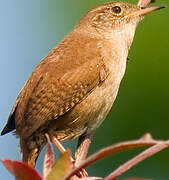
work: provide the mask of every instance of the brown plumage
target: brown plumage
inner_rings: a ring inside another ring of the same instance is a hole
[[[8,133],[16,128],[16,133],[20,139],[20,144],[23,155],[23,160],[29,164],[34,166],[39,153],[42,148],[46,143],[45,133],[57,137],[58,140],[64,140],[92,134],[99,126],[109,113],[117,94],[120,83],[125,71],[126,61],[128,54],[128,50],[132,42],[136,26],[144,15],[158,8],[151,9],[143,10],[135,5],[119,2],[110,2],[98,6],[87,13],[80,21],[73,31],[40,62],[22,89],[10,114],[7,124],[1,134]]]

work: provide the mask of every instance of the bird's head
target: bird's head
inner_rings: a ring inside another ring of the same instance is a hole
[[[142,20],[144,16],[156,10],[163,8],[165,6],[159,6],[145,7],[145,8],[137,6],[138,5],[131,4],[124,2],[116,2],[112,1],[114,2],[108,2],[97,6],[89,11],[81,20],[79,24],[81,24],[79,25],[85,24],[86,28],[89,28],[91,32],[91,26],[97,32],[102,35],[108,38],[110,38],[115,35],[113,34],[116,32],[122,35],[126,36],[127,40],[129,41],[128,43],[130,47],[130,45],[134,36],[134,33],[138,23]]]

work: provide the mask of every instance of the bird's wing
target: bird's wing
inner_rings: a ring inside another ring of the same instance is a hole
[[[42,61],[33,73],[24,87],[19,96],[15,119],[18,130],[26,134],[24,135],[29,136],[40,127],[44,125],[47,121],[55,119],[72,109],[76,105],[89,95],[106,77],[106,71],[102,57],[95,54],[80,57],[76,53],[72,57],[68,56],[65,56],[57,61],[53,61],[53,58],[48,57]],[[80,60],[77,58],[82,58]],[[72,58],[76,58],[76,60]]]

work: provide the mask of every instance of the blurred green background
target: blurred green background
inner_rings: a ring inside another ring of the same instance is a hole
[[[127,66],[127,71],[121,85],[119,93],[115,103],[113,111],[97,131],[90,150],[90,154],[101,148],[120,141],[136,139],[149,131],[156,139],[169,139],[169,15],[169,8],[167,8],[147,16],[137,29],[135,38],[129,54],[130,61]],[[96,0],[35,0],[0,0],[0,80],[1,84],[0,93],[0,126],[2,129],[17,95],[24,83],[40,60],[67,34],[71,31],[82,15],[88,10],[96,5],[106,1]],[[169,179],[169,150],[167,149],[141,163],[119,178],[120,179],[128,177],[150,177],[159,180],[165,180]],[[88,170],[90,175],[97,176],[106,176],[114,169],[140,151],[141,150],[122,153],[107,158],[91,166]],[[11,134],[0,137],[0,158],[5,158],[20,159],[18,144],[18,139]],[[0,163],[0,178],[6,180],[14,179]],[[77,141],[71,141],[63,145],[74,149],[76,145]],[[41,170],[44,150],[38,162],[37,168]],[[164,4],[169,6],[169,2],[164,0],[157,0],[157,4]],[[135,0],[129,0],[126,2],[137,3]]]

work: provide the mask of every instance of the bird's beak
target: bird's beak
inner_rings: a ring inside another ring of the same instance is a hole
[[[127,15],[130,16],[140,16],[141,17],[146,15],[152,12],[160,9],[165,8],[165,6],[152,6],[148,7],[142,7],[135,11]]]

